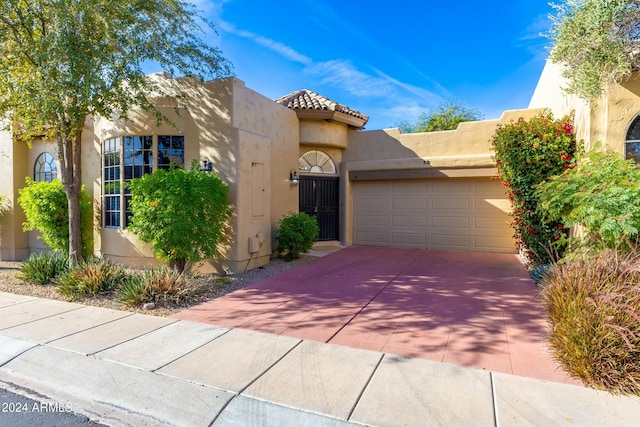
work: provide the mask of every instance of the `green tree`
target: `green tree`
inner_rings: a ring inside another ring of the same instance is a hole
[[[587,100],[592,100],[598,97],[609,83],[624,81],[630,77],[633,70],[640,66],[640,49],[638,43],[640,36],[640,2],[636,0],[565,0],[561,3],[552,5],[557,13],[552,19],[552,25],[548,35],[554,45],[550,55],[550,61],[564,65],[563,74],[570,82],[565,89],[568,93],[576,94]]]
[[[406,133],[431,132],[449,130],[455,130],[461,122],[483,120],[482,114],[476,110],[465,106],[461,103],[450,101],[446,101],[426,112],[420,113],[418,120],[414,125],[407,122],[402,122],[397,125],[401,132]]]
[[[554,177],[539,186],[536,192],[542,210],[550,220],[563,221],[568,227],[575,224],[583,226],[587,234],[587,247],[594,246],[596,250],[605,247],[613,250],[626,240],[630,243],[636,242],[640,233],[640,171],[633,160],[624,160],[620,154],[592,151],[578,162],[575,168],[569,169],[562,174]]]
[[[206,77],[229,74],[229,67],[219,51],[204,42],[199,12],[191,5],[181,0],[127,0],[115,1],[93,0],[5,0],[0,3],[0,117],[13,130],[15,138],[28,142],[40,137],[56,141],[61,165],[61,177],[68,203],[69,221],[69,262],[75,262],[81,250],[80,192],[81,186],[81,139],[86,120],[93,116],[126,118],[131,108],[141,108],[154,112],[160,121],[163,117],[150,100],[151,94],[170,96],[143,73],[143,63],[156,63],[168,72],[185,75],[197,74]]]
[[[25,231],[39,230],[40,234],[39,238],[45,242],[51,249],[65,253],[69,248],[69,228],[68,224],[69,218],[66,194],[62,185],[58,179],[51,182],[36,182],[27,177],[27,186],[19,190],[18,202],[26,214],[26,222],[22,225]],[[81,235],[83,244],[81,253],[85,256],[90,255],[93,241],[92,216],[92,205],[90,197],[81,185],[80,204],[80,211]]]
[[[228,188],[217,175],[199,171],[195,160],[189,172],[179,168],[168,170],[159,170],[132,181],[129,185],[132,195],[130,205],[132,216],[128,229],[137,235],[142,242],[151,242],[156,258],[169,262],[172,268],[183,271],[188,267],[187,261],[195,262],[215,256],[218,252],[218,246],[223,240],[225,224],[233,212],[227,198]]]

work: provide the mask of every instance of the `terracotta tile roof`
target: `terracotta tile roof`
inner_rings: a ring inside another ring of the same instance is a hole
[[[310,90],[304,89],[289,94],[275,100],[278,103],[293,110],[322,110],[338,112],[364,121],[363,125],[367,122],[369,117],[355,110],[331,100]]]

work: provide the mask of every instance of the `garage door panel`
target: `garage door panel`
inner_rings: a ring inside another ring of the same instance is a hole
[[[356,223],[359,227],[366,226],[386,226],[388,222],[388,217],[380,215],[375,216],[360,215],[356,217]]]
[[[431,234],[431,247],[436,248],[456,248],[465,249],[469,247],[469,236],[465,235],[460,235],[456,236],[448,234]]]
[[[503,230],[507,232],[511,233],[511,229],[507,228],[509,223],[509,217],[505,215],[504,218],[486,217],[475,217],[473,222],[474,224],[474,228],[480,230],[487,229],[492,231],[499,230]]]
[[[494,236],[474,236],[474,246],[480,250],[491,252],[513,252],[513,242],[511,238],[503,236],[502,237]]]
[[[382,232],[366,231],[360,231],[356,232],[355,239],[359,244],[366,245],[375,245],[386,246],[389,242],[387,238],[387,233]]]
[[[353,191],[354,221],[353,243],[368,245],[422,247],[438,249],[473,250],[496,252],[516,252],[508,213],[510,204],[500,182],[494,180],[480,179],[436,179],[417,181],[355,182]]]
[[[435,198],[431,200],[431,209],[436,210],[449,210],[456,211],[463,210],[468,211],[471,203],[470,199],[446,198]]]
[[[388,200],[379,198],[358,198],[355,203],[355,210],[366,209],[372,209],[381,210],[387,209],[389,202]]]
[[[412,216],[408,215],[394,215],[392,218],[392,225],[400,227],[406,226],[415,227],[426,227],[427,218],[424,214],[422,215],[416,215]]]
[[[403,195],[408,194],[414,194],[423,196],[427,193],[429,184],[428,182],[419,182],[393,182],[386,188],[390,193]]]
[[[430,223],[431,227],[436,228],[463,228],[464,232],[468,232],[470,221],[469,217],[441,216],[432,216]]]
[[[470,181],[462,180],[433,180],[432,183],[432,194],[444,194],[449,195],[454,193],[457,194],[467,194],[471,192],[471,186],[474,184]]]
[[[413,233],[392,233],[392,243],[399,245],[420,245],[420,247],[424,247],[427,242],[427,238],[425,234]]]
[[[497,212],[495,211],[505,212],[509,211],[510,207],[510,203],[507,199],[485,198],[476,198],[474,201],[475,211],[480,211]]]
[[[422,198],[393,198],[391,205],[392,209],[414,209],[424,211],[427,206],[427,201],[424,197]]]

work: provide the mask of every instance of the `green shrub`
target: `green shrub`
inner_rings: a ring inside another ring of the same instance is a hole
[[[28,259],[23,262],[17,275],[18,279],[22,280],[29,283],[39,285],[46,285],[52,283],[54,279],[68,270],[68,261],[67,257],[64,253],[57,251],[52,252],[34,253],[30,255]]]
[[[301,253],[308,253],[318,238],[319,230],[317,219],[304,213],[297,214],[291,214],[282,218],[279,224],[279,228],[276,233],[276,238],[278,242],[277,252],[281,254],[284,253],[286,260],[298,259]]]
[[[586,385],[614,392],[640,394],[640,254],[623,255],[612,250],[607,250],[589,259],[571,260],[556,266],[545,274],[543,282],[543,296],[551,327],[550,336],[550,346],[554,356],[571,376],[581,379]]]
[[[620,154],[592,151],[579,161],[578,165],[540,185],[535,193],[540,201],[540,207],[550,220],[560,221],[569,226],[576,224],[582,226],[586,233],[587,238],[580,241],[581,246],[597,251],[603,248],[614,249],[626,241],[633,244],[640,236],[640,171],[633,160],[624,160]]]
[[[59,180],[48,182],[35,182],[27,177],[27,186],[19,190],[18,202],[25,213],[26,221],[23,225],[24,231],[38,230],[41,234],[37,237],[41,239],[53,250],[68,253],[69,247],[69,229],[68,204],[64,188]],[[92,215],[92,205],[90,197],[82,186],[80,203],[81,215],[81,227],[82,249],[83,256],[88,256],[92,251],[93,242]]]
[[[142,273],[136,273],[138,272],[129,274],[125,281],[121,284],[118,294],[121,301],[128,306],[138,306],[150,301],[146,301],[145,284]]]
[[[106,293],[110,292],[120,286],[127,276],[125,269],[119,265],[111,263],[104,259],[92,257],[79,262],[71,269],[56,278],[55,283],[58,286],[61,293],[74,299]]]
[[[535,187],[554,175],[560,174],[575,165],[575,159],[578,149],[570,116],[556,121],[550,111],[546,111],[528,121],[521,119],[506,125],[499,125],[492,139],[492,145],[495,155],[498,176],[502,181],[512,205],[513,226],[517,244],[530,261],[532,267],[552,261],[548,250],[550,244],[554,244],[553,250],[559,252],[562,257],[567,230],[562,222],[549,220],[539,206],[538,198],[535,193]]]
[[[151,242],[156,257],[169,263],[180,271],[184,270],[187,263],[211,258],[217,254],[219,245],[223,240],[225,225],[232,212],[231,207],[227,199],[228,188],[215,173],[199,172],[197,161],[189,171],[176,168],[169,170],[159,170],[134,180],[129,184],[132,194],[130,206],[133,215],[128,229],[137,235],[142,242]]]
[[[119,292],[119,297],[125,304],[130,306],[139,305],[150,302],[160,305],[168,303],[180,304],[188,301],[194,298],[198,292],[198,287],[191,281],[189,276],[183,273],[167,267],[162,267],[145,271],[132,275],[127,282],[124,283]]]

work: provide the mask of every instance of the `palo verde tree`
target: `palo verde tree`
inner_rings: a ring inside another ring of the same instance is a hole
[[[609,83],[624,81],[629,78],[632,72],[640,66],[640,0],[565,0],[558,4],[552,4],[557,13],[552,19],[552,25],[548,35],[553,44],[550,58],[552,62],[564,65],[563,74],[569,82],[565,90],[588,100],[596,99]]]
[[[80,192],[81,188],[81,143],[84,126],[88,118],[97,116],[126,118],[132,107],[154,112],[159,121],[165,119],[150,100],[151,93],[170,97],[143,72],[143,64],[156,63],[164,70],[177,75],[196,75],[205,78],[229,74],[229,66],[218,49],[205,43],[201,16],[194,6],[181,0],[126,0],[116,1],[94,0],[3,0],[0,4],[0,117],[13,132],[14,137],[27,143],[38,137],[56,142],[61,168],[61,178],[68,201],[69,225],[69,262],[74,263],[81,252]]]
[[[455,130],[461,122],[483,120],[482,114],[476,110],[454,101],[445,101],[426,112],[420,114],[416,123],[412,124],[405,122],[399,123],[398,126],[403,133],[434,132],[434,131]]]

